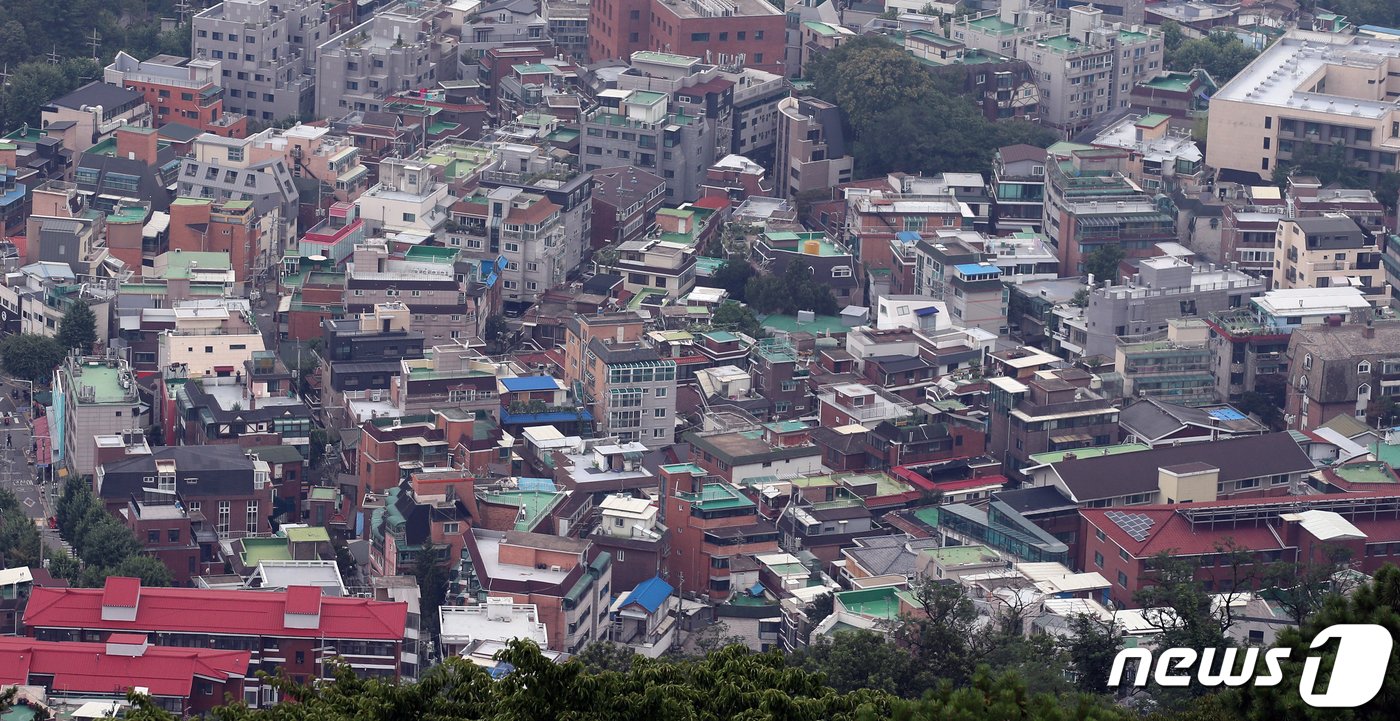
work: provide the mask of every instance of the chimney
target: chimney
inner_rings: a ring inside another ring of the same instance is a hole
[[[130,126],[122,126],[116,132],[116,150],[117,156],[141,161],[148,166],[152,166],[156,164],[158,141],[155,129],[141,128]]]
[[[1363,338],[1370,339],[1374,339],[1375,335],[1374,328],[1371,321],[1368,321],[1366,325],[1363,328],[1362,332]]]

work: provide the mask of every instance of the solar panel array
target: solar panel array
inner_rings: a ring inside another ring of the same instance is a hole
[[[1154,523],[1154,519],[1146,515],[1116,511],[1108,511],[1104,516],[1115,523],[1137,541],[1145,541]]]

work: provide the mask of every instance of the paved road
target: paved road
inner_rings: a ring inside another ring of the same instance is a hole
[[[33,462],[31,426],[32,422],[27,405],[24,400],[27,384],[10,382],[0,377],[0,413],[12,420],[9,426],[0,424],[0,485],[14,493],[30,518],[40,527],[46,551],[65,545],[57,532],[48,528],[46,519],[53,514],[50,488],[37,484],[37,469]],[[11,390],[18,390],[20,394],[18,401],[12,399]]]

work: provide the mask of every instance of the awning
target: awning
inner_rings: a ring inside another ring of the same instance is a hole
[[[1094,439],[1092,435],[1084,434],[1066,434],[1068,435],[1054,436],[1050,437],[1051,443],[1061,444],[1079,442],[1092,443]]]
[[[235,367],[227,365],[222,365],[218,366],[214,366],[213,369],[216,373],[231,373],[235,371]]]

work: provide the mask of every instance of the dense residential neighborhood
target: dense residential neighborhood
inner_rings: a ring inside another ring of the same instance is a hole
[[[424,718],[668,718],[691,707],[695,718],[1303,718],[1293,689],[1226,691],[1164,683],[1163,664],[1145,689],[1108,682],[1120,650],[1297,647],[1332,623],[1376,623],[1400,631],[1400,365],[1400,10],[1363,0],[1059,0],[593,0],[251,0],[76,3],[63,11],[0,2],[0,470],[0,718],[267,718],[286,703],[308,718],[390,718],[371,704]],[[1391,718],[1396,689],[1387,688],[1350,717]]]

